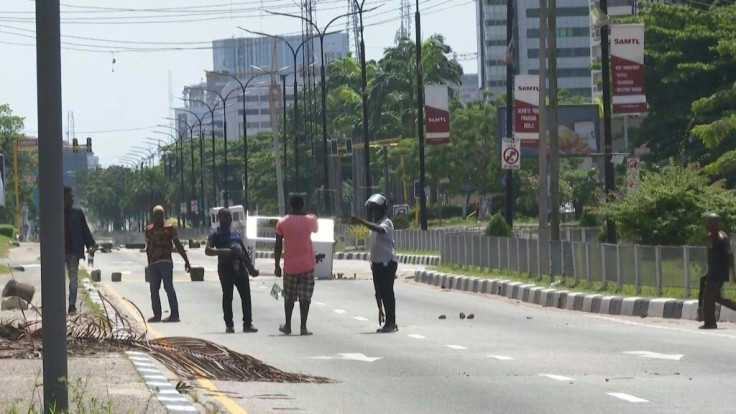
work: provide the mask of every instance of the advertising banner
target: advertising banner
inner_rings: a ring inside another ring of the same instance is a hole
[[[579,104],[575,105],[560,105],[557,112],[558,116],[559,155],[584,156],[600,152],[599,138],[600,134],[600,126],[599,107],[595,104]],[[521,140],[521,156],[536,156],[538,152],[538,140]],[[501,106],[497,110],[497,135],[503,138],[505,130],[506,108]],[[502,151],[502,144],[500,139],[498,145],[499,151]],[[549,117],[549,108],[547,111]]]
[[[450,124],[449,101],[448,87],[445,85],[426,85],[425,89],[425,143],[428,145],[436,145],[450,143]]]
[[[540,98],[539,91],[539,75],[516,75],[514,89],[514,138],[522,140],[533,140],[537,141],[539,138],[539,102]]]
[[[645,28],[643,24],[620,24],[611,26],[611,52],[612,110],[613,114],[635,114],[647,112],[647,106],[644,88],[644,38]]]

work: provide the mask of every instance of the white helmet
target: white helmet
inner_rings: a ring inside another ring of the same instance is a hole
[[[377,193],[371,196],[365,203],[365,207],[369,208],[375,207],[384,208],[384,209],[388,207],[388,199],[381,194]]]

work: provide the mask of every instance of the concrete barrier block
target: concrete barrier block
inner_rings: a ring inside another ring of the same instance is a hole
[[[687,300],[683,302],[683,306],[681,314],[681,319],[693,320],[697,320],[698,300]]]
[[[112,282],[121,282],[122,278],[122,273],[118,272],[114,272],[111,274],[111,278]]]
[[[473,278],[466,277],[464,278],[463,279],[461,285],[460,290],[465,291],[470,291],[470,289],[471,283]]]
[[[101,282],[101,270],[99,269],[94,269],[90,274],[91,280],[94,282]]]
[[[542,289],[540,293],[540,300],[539,304],[544,307],[554,306],[553,305],[553,297],[555,290],[556,289],[545,288],[547,289]]]
[[[525,291],[526,292],[528,296],[528,292],[529,288],[536,286],[532,284],[523,284],[519,285],[515,295],[512,296],[512,299],[521,300],[524,295]]]
[[[568,293],[571,293],[567,290],[556,290],[553,295],[552,305],[550,305],[560,309],[564,309],[565,303],[567,296]]]
[[[718,321],[723,322],[736,322],[736,312],[723,306],[720,306],[720,315],[718,315]]]
[[[528,300],[527,302],[535,304],[540,304],[541,292],[541,291],[545,288],[537,286],[530,289],[529,293]]]
[[[486,294],[490,293],[491,284],[489,280],[485,279],[486,280],[482,280],[480,284],[480,293]]]
[[[521,294],[519,299],[524,302],[530,302],[529,298],[531,289],[535,287],[534,285],[526,285],[521,288]]]
[[[0,310],[28,310],[28,302],[20,297],[14,296],[4,297],[3,298],[0,304]]]
[[[660,317],[660,318],[664,317],[665,310],[665,306],[668,302],[676,300],[671,298],[654,298],[649,300],[648,310],[647,311],[647,315],[651,317]]]
[[[508,298],[513,298],[514,294],[519,291],[518,290],[520,285],[522,285],[522,282],[509,282],[507,285],[506,291],[504,296]]]
[[[620,297],[614,296],[609,296],[611,295],[607,296],[603,296],[601,299],[599,308],[598,313],[605,314],[613,314],[612,311],[612,304],[615,299]],[[618,311],[619,313],[620,311],[620,305]]]
[[[670,319],[680,319],[682,314],[682,310],[684,301],[680,300],[673,300],[665,303],[665,306],[663,312],[663,317]]]
[[[191,267],[189,272],[191,281],[204,281],[205,268],[201,267]]]
[[[475,293],[478,293],[480,290],[480,286],[481,280],[477,278],[474,278],[472,282],[471,288],[470,290]]]
[[[567,293],[564,305],[564,309],[570,310],[574,310],[574,307],[575,301],[578,297],[582,297],[583,294],[579,292],[571,292]]]
[[[599,307],[600,303],[600,299],[603,295],[595,294],[586,294],[583,299],[583,304],[581,310],[585,312],[596,312]],[[595,299],[597,302],[596,310],[592,310],[594,309],[593,304]]]
[[[508,289],[509,283],[514,283],[508,280],[503,280],[501,284],[500,285],[499,295],[504,296],[506,296]]]
[[[15,280],[11,280],[6,283],[2,293],[2,297],[18,297],[27,302],[31,302],[33,297],[35,293],[35,287],[31,285],[26,283],[18,282]]]

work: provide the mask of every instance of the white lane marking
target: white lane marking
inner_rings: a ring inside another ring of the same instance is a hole
[[[198,412],[198,409],[190,405],[189,406],[179,405],[166,405],[166,408],[173,411],[183,411],[194,412]]]
[[[624,400],[633,403],[646,403],[650,401],[628,394],[622,393],[614,393],[608,392],[610,393],[606,393],[606,394],[622,400]]]
[[[166,382],[161,382],[149,381],[151,382],[146,382],[147,385],[154,387],[173,387],[170,383]]]
[[[172,388],[173,389],[169,389],[159,390],[159,394],[175,394],[180,395],[178,391]]]
[[[129,360],[130,359],[134,361],[141,361],[148,362],[151,360],[147,357],[143,356],[129,356]]]
[[[361,353],[339,353],[338,356],[326,356],[306,357],[312,359],[322,359],[326,360],[330,359],[347,360],[352,360],[364,362],[373,362],[382,359],[382,357],[369,357]]]
[[[489,358],[492,358],[503,361],[510,360],[514,360],[514,358],[508,356],[496,355],[488,355]]]
[[[333,309],[334,312],[338,314],[343,314],[347,313],[347,311],[340,309]]]
[[[161,372],[157,369],[147,368],[138,368],[136,369],[140,372],[146,372],[159,373]]]
[[[447,347],[456,350],[466,350],[469,348],[459,345],[444,345]]]
[[[159,396],[156,398],[160,401],[165,402],[183,402],[187,401],[187,399],[182,397],[171,397]]]
[[[365,322],[370,321],[366,318],[361,316],[355,316],[352,318],[359,321],[363,321]]]
[[[733,339],[736,339],[736,335],[729,335],[716,332],[711,332],[706,330],[675,328],[676,327],[663,326],[643,323],[597,315],[591,315],[583,314],[581,316],[625,324],[626,325],[640,326],[642,327],[659,329],[671,331],[688,333],[692,334],[714,336]]]
[[[327,304],[320,302],[312,301],[313,304],[320,306],[324,306]]]
[[[138,367],[152,367],[156,366],[152,363],[148,362],[143,362],[133,361],[133,364],[137,366]]]
[[[654,352],[646,351],[626,351],[621,353],[625,354],[636,355],[643,358],[660,359],[678,361],[685,355],[681,354],[663,354]]]
[[[142,376],[144,377],[142,378],[153,380],[162,380],[166,381],[168,380],[165,376],[161,375],[157,375],[147,374]]]
[[[408,336],[415,339],[426,339],[426,337],[422,335],[416,334],[409,334]]]
[[[539,374],[540,377],[544,377],[559,381],[573,381],[573,379],[571,378],[559,375],[549,374]]]

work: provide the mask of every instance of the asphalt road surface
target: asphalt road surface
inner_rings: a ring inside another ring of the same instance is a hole
[[[312,337],[280,335],[277,324],[283,323],[283,299],[275,300],[269,295],[274,279],[272,260],[257,260],[262,276],[251,280],[254,323],[261,331],[255,334],[225,334],[220,302],[221,294],[214,258],[206,258],[201,249],[189,252],[192,265],[206,267],[205,282],[189,282],[180,259],[175,260],[175,281],[182,323],[152,325],[163,336],[191,336],[210,340],[259,359],[282,370],[329,377],[338,382],[331,384],[301,384],[214,382],[215,387],[230,401],[230,412],[376,413],[717,413],[736,412],[736,330],[732,324],[722,323],[718,331],[699,331],[695,322],[663,319],[614,317],[538,307],[495,296],[451,292],[415,283],[402,277],[396,283],[398,334],[378,334],[372,283],[369,279],[317,281],[309,321]],[[143,278],[144,255],[134,250],[95,255],[96,267],[102,269],[104,285],[137,304],[150,317],[149,289]],[[335,272],[367,274],[367,262],[335,261]],[[123,271],[122,283],[110,283],[111,271]],[[236,320],[241,317],[237,295],[234,307]],[[298,312],[296,308],[292,330],[298,332]],[[461,312],[475,315],[473,320],[459,318]],[[169,308],[162,288],[161,294],[164,310]],[[407,273],[417,266],[399,265]]]

